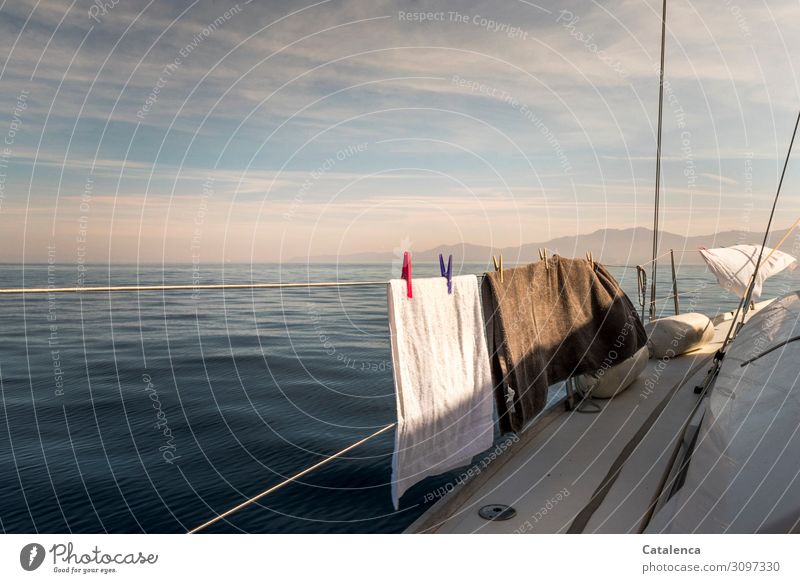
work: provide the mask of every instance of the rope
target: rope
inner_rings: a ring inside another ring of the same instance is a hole
[[[775,345],[756,356],[748,360],[741,363],[740,367],[744,367],[755,361],[779,348],[789,344],[790,343],[800,340],[800,336],[794,336]]]
[[[654,259],[652,259],[646,262],[644,262],[638,265],[642,267],[650,264],[657,260],[669,255],[670,251],[666,251]]]
[[[193,529],[189,530],[187,534],[194,534],[226,518],[239,510],[248,506],[268,495],[295,481],[305,475],[341,456],[394,427],[397,423],[391,423],[372,434],[354,443],[340,451],[326,458],[262,492],[200,525]]]
[[[34,288],[0,288],[0,295],[13,295],[63,293],[131,292],[168,291],[183,291],[229,289],[274,289],[324,287],[350,287],[387,285],[388,281],[355,281],[351,282],[297,282],[275,283],[209,284],[178,284],[146,285],[94,286],[86,286]],[[606,267],[617,267],[622,268],[635,267],[632,265],[616,265],[606,264]],[[485,274],[475,274],[480,280]],[[641,265],[648,265],[649,261]]]
[[[789,236],[797,225],[800,224],[800,216],[792,225],[787,231],[783,237],[771,251],[764,260],[764,263],[768,262],[771,257],[783,244],[787,240]]]
[[[642,321],[644,318],[644,309],[646,301],[647,282],[647,278],[646,271],[642,266],[636,266],[637,274],[638,299],[642,312]]]
[[[271,289],[294,288],[327,287],[346,287],[387,285],[388,281],[355,281],[351,282],[302,282],[268,283],[218,284],[174,284],[152,285],[91,286],[40,288],[0,288],[0,295],[60,293],[130,292],[200,290],[233,289]],[[474,274],[481,279],[485,274]]]
[[[640,306],[644,307],[646,300],[646,291],[647,277],[646,272],[641,266],[637,266],[637,281],[639,296],[639,302]]]
[[[698,402],[695,406],[695,411],[699,406],[719,372],[729,344],[744,324],[751,300],[757,273],[761,266],[763,251],[767,242],[785,174],[787,168],[800,120],[800,111],[795,124],[773,203],[763,241],[755,267],[746,292],[742,297],[740,301],[721,347],[715,354],[713,358],[713,366],[708,372],[703,382]],[[653,501],[647,520],[649,522],[658,498],[665,488],[668,475],[665,474],[657,494]],[[768,256],[767,259],[783,244],[800,220],[800,217],[790,228],[778,244]],[[677,458],[680,441],[672,455],[671,467]],[[741,324],[737,324],[740,311],[742,313]],[[685,428],[688,424],[689,416],[684,424]]]
[[[651,294],[650,317],[652,320],[655,316],[657,269],[658,240],[659,228],[660,190],[662,133],[664,73],[665,65],[666,9],[666,0],[662,1],[662,7],[661,48],[659,78],[659,94],[657,140],[656,167],[654,202],[654,218],[651,281]]]
[[[105,286],[46,288],[12,288],[0,289],[0,294],[29,294],[52,293],[81,293],[104,292],[131,291],[139,292],[146,291],[161,291],[223,289],[263,289],[286,288],[333,287],[387,285],[386,281],[356,281],[352,282],[303,282],[279,283],[212,284],[139,285]]]
[[[723,355],[728,344],[736,335],[739,329],[744,323],[750,304],[756,280],[756,276],[761,266],[764,248],[767,242],[780,194],[782,186],[800,121],[800,111],[797,117],[781,174],[769,217],[762,244],[746,293],[743,297],[738,307],[719,353]],[[793,226],[773,251],[783,243],[790,233],[794,226]],[[737,324],[740,310],[742,314],[741,319],[741,325]]]
[[[773,203],[763,241],[755,267],[752,280],[747,291],[747,299],[744,306],[743,316],[746,315],[749,305],[755,283],[756,275],[761,265],[765,245],[766,246],[771,227],[785,176],[800,121],[800,111],[798,114],[783,167],[776,193]]]

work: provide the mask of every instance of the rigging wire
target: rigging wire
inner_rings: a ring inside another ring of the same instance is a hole
[[[656,289],[659,224],[661,167],[663,100],[665,57],[666,19],[666,0],[663,0],[662,7],[661,48],[659,78],[659,97],[657,131],[656,171],[655,182],[654,205],[653,245],[652,254],[651,285],[651,298],[649,314],[651,320],[656,317]]]
[[[798,128],[800,124],[800,112],[798,112],[794,128],[776,192],[769,217],[763,240],[755,266],[752,279],[748,287],[747,294],[747,300],[745,303],[743,317],[746,315],[756,280],[756,275],[761,265],[763,255],[771,228],[780,194],[793,147]]]
[[[188,531],[187,534],[194,534],[224,519],[238,511],[252,504],[270,494],[297,480],[307,474],[352,450],[372,439],[395,427],[396,423],[391,423],[334,454],[299,472],[281,482],[254,496],[194,528]]]
[[[638,264],[638,266],[642,266],[643,267],[652,263],[670,254],[669,250],[652,259],[648,261]]]
[[[723,357],[728,344],[733,340],[743,324],[751,303],[753,290],[755,285],[757,274],[760,268],[764,251],[770,232],[785,175],[787,169],[800,121],[800,110],[796,120],[787,152],[769,217],[763,240],[747,290],[740,302],[719,353]],[[778,247],[788,238],[788,232],[778,245]],[[797,222],[790,228],[789,233],[793,229]],[[742,313],[740,322],[739,317],[740,311]],[[768,257],[772,255],[772,251]]]
[[[385,286],[389,281],[371,281],[286,282],[264,283],[194,284],[164,284],[142,285],[96,286],[50,287],[24,288],[0,288],[0,295],[16,295],[62,293],[132,292],[217,290],[236,289],[240,290],[257,289],[315,288],[320,287],[356,287]],[[603,264],[607,267],[626,268],[633,268],[635,265],[621,265]],[[486,274],[475,274],[480,280]]]
[[[269,283],[217,284],[179,284],[145,285],[97,286],[64,287],[56,288],[10,288],[0,289],[0,294],[30,294],[53,293],[83,293],[129,291],[141,292],[146,291],[173,291],[186,290],[190,291],[212,289],[267,289],[290,288],[323,287],[342,287],[386,285],[387,281],[355,281],[351,282],[303,282]]]
[[[760,251],[746,292],[742,297],[732,319],[732,323],[720,348],[714,355],[712,366],[707,373],[703,381],[695,390],[698,395],[698,400],[694,408],[695,412],[700,406],[719,373],[726,349],[743,325],[751,302],[757,274],[762,262],[763,251],[768,239],[785,175],[800,121],[800,111],[797,117],[772,206]],[[665,474],[643,523],[642,532],[651,519],[658,499],[663,493],[666,486],[667,474]],[[686,443],[685,435],[688,428],[688,420],[692,418],[693,414],[688,417],[680,433],[681,437],[674,448],[668,468],[672,468],[676,462],[681,444]],[[800,220],[799,218],[775,248],[783,244]],[[686,457],[681,463],[684,468],[690,461],[691,457]],[[739,315],[741,311],[741,322],[739,322]]]

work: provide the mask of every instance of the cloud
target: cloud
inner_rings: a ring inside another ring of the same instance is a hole
[[[28,248],[42,248],[54,220],[69,239],[73,225],[69,213],[90,172],[97,178],[99,208],[116,201],[126,208],[183,208],[189,221],[206,179],[213,176],[222,215],[215,217],[232,235],[258,218],[271,225],[318,168],[344,148],[365,142],[367,151],[338,162],[300,196],[306,219],[324,221],[325,245],[336,246],[359,207],[381,206],[380,221],[427,225],[422,203],[453,208],[463,236],[478,239],[476,212],[501,220],[515,219],[527,228],[495,233],[499,245],[514,245],[545,222],[557,235],[640,221],[651,199],[654,168],[660,2],[621,0],[606,3],[430,1],[423,10],[443,16],[423,23],[400,16],[420,9],[420,3],[352,0],[309,3],[192,0],[172,3],[120,2],[95,19],[89,18],[89,0],[5,3],[0,18],[0,53],[7,58],[0,82],[0,136],[10,129],[13,106],[22,90],[31,95],[9,154],[10,166],[0,213],[0,228],[18,220],[29,206]],[[787,146],[800,86],[792,56],[800,52],[800,26],[793,1],[771,2],[769,6],[701,1],[669,7],[663,152],[666,219],[694,232],[735,226],[740,217],[722,199],[760,208],[772,191]],[[121,225],[117,215],[113,232],[138,231],[138,224]],[[111,226],[97,220],[93,228],[109,240]],[[347,245],[373,249],[375,242],[366,238]],[[19,260],[21,244],[0,259]],[[787,187],[800,176],[791,169]]]
[[[737,180],[714,174],[704,173],[700,176],[702,176],[711,180],[719,182],[721,184],[735,185],[739,184]]]

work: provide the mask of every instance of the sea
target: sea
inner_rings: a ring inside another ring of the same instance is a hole
[[[396,420],[385,285],[362,287],[334,287],[0,295],[0,530],[11,533],[184,533]],[[390,430],[208,528],[207,532],[306,533],[392,533],[401,532],[434,503],[452,480],[454,473],[426,479],[405,493],[398,511],[392,506],[389,486],[394,433]],[[69,286],[222,283],[384,281],[399,274],[400,265],[357,264],[95,265],[41,265],[0,265],[0,288]],[[703,266],[680,266],[677,273],[680,310],[715,314],[736,308],[737,298],[724,292]],[[659,266],[659,313],[674,313],[669,264]],[[768,279],[763,297],[774,297],[798,288],[798,276],[790,272]],[[638,308],[637,273],[633,266],[609,266]],[[414,264],[414,277],[438,277],[438,265]],[[453,271],[480,274],[488,268],[482,264],[459,264]]]

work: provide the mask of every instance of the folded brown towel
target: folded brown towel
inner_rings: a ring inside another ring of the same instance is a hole
[[[504,270],[502,283],[499,272],[489,272],[482,283],[482,299],[501,431],[519,432],[545,406],[549,386],[573,376],[606,368],[630,357],[646,344],[646,334],[633,304],[610,273],[601,265],[582,259],[568,259],[555,256],[547,260],[550,269],[542,262]]]

